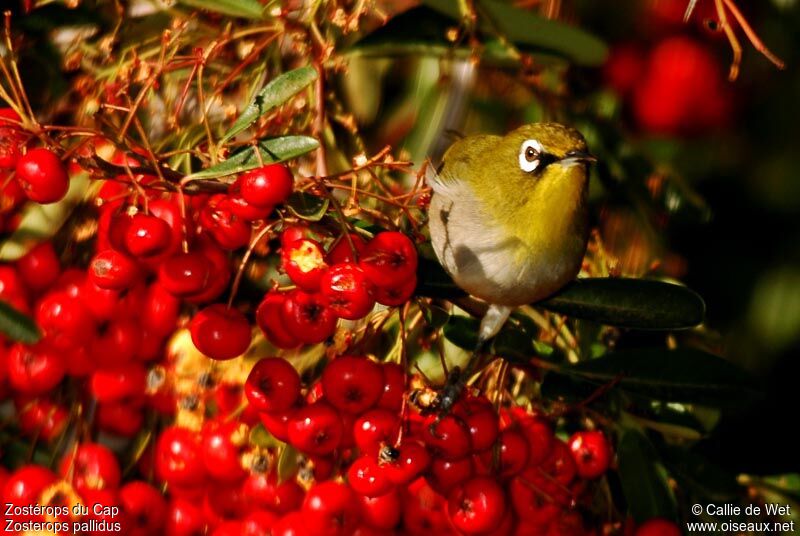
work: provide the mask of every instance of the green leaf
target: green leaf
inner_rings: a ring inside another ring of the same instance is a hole
[[[736,500],[742,490],[737,482],[736,477],[703,457],[684,448],[670,447],[665,447],[663,451],[665,463],[673,477],[680,483],[682,488],[691,490],[701,498],[708,501],[731,502]]]
[[[577,64],[587,66],[599,66],[603,64],[608,53],[608,48],[604,42],[578,28],[553,20],[544,18],[532,12],[515,7],[511,4],[494,0],[478,0],[475,5],[478,16],[478,28],[483,33],[498,34],[524,49],[529,48],[554,53],[567,58]],[[457,21],[463,19],[458,0],[424,0],[424,4]]]
[[[329,199],[304,192],[293,192],[287,200],[287,207],[296,217],[309,221],[320,221],[325,215],[329,205]]]
[[[683,286],[652,280],[624,278],[587,278],[574,281],[553,296],[535,305],[548,310],[575,318],[585,319],[613,326],[649,330],[673,330],[691,328],[702,322],[705,314],[705,305],[701,297],[693,291]]]
[[[480,55],[481,61],[495,65],[512,67],[519,65],[519,61],[507,45],[502,44],[493,38],[485,38],[480,50],[476,51],[466,46],[457,46],[447,39],[447,32],[455,26],[452,18],[426,6],[418,6],[393,17],[383,26],[378,28],[352,46],[346,53],[356,56],[371,57],[430,56],[466,59],[473,58],[477,51]],[[536,56],[544,64],[551,59],[548,55]]]
[[[478,331],[480,323],[478,320],[470,317],[453,315],[449,319],[443,330],[444,337],[459,348],[471,351],[475,349],[478,341]]]
[[[630,393],[664,401],[693,403],[724,408],[748,405],[760,396],[749,375],[725,359],[699,350],[684,348],[674,350],[655,348],[612,352],[600,358],[586,361],[560,369],[559,373],[574,375],[600,385],[617,382],[618,387]]]
[[[245,109],[237,119],[233,125],[220,140],[220,144],[232,138],[249,127],[260,117],[272,109],[284,103],[318,78],[318,72],[311,66],[305,66],[280,75],[266,84],[262,90],[257,93],[253,100]]]
[[[674,519],[675,515],[675,499],[666,483],[665,476],[654,449],[646,437],[636,429],[624,429],[617,448],[619,463],[619,474],[624,494],[627,500],[629,512],[639,524],[649,519],[659,517]]]
[[[434,304],[424,305],[421,307],[427,327],[434,330],[442,328],[449,320],[449,313],[444,309]]]
[[[37,244],[52,237],[59,230],[82,200],[87,190],[89,183],[89,176],[85,173],[81,172],[70,177],[69,189],[65,197],[58,202],[44,205],[31,202],[24,206],[19,224],[14,232],[0,246],[0,261],[14,261],[23,256]]]
[[[264,19],[264,6],[256,0],[178,0],[180,4],[195,8],[202,9],[229,16],[256,20]]]
[[[296,475],[298,468],[298,453],[294,448],[287,444],[281,449],[277,462],[276,469],[278,484],[283,483]]]
[[[249,443],[262,448],[275,448],[280,446],[283,444],[268,432],[260,422],[250,430],[249,437]]]
[[[0,330],[5,336],[14,341],[22,342],[28,344],[33,344],[39,341],[41,337],[41,333],[33,320],[18,311],[5,302],[0,301]]]
[[[524,330],[514,325],[506,324],[495,337],[492,343],[492,348],[494,353],[512,362],[526,362],[530,361],[531,357],[537,353],[532,343],[532,336]]]
[[[185,179],[192,180],[223,177],[244,172],[261,166],[262,162],[266,164],[291,160],[318,148],[320,143],[315,139],[307,136],[284,136],[281,137],[263,140],[257,144],[261,159],[257,157],[254,147],[250,146],[233,154],[225,161],[204,170],[189,175]]]

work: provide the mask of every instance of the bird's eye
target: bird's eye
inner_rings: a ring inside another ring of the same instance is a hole
[[[525,172],[532,172],[537,169],[540,163],[540,158],[543,151],[540,143],[535,140],[526,140],[521,146],[518,159],[520,168]]]

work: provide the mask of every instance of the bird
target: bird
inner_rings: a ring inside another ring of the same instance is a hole
[[[584,136],[574,128],[551,122],[523,125],[503,136],[482,134],[465,137],[453,143],[445,152],[438,170],[426,169],[426,179],[432,190],[429,207],[428,222],[433,249],[441,265],[461,289],[487,303],[488,308],[480,323],[476,346],[464,371],[455,368],[450,374],[437,402],[441,415],[450,409],[463,390],[470,373],[487,342],[498,333],[516,307],[537,302],[555,293],[578,275],[586,249],[589,233],[588,202],[589,165],[597,160],[590,154]]]

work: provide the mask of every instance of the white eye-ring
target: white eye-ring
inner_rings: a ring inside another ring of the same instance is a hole
[[[522,143],[518,157],[519,165],[523,172],[533,172],[538,166],[540,162],[540,157],[543,151],[541,144],[537,140],[529,139]]]

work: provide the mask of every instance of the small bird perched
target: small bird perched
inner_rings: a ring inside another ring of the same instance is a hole
[[[470,361],[472,367],[484,344],[499,331],[515,307],[545,299],[577,276],[586,248],[589,230],[587,205],[588,164],[596,159],[588,153],[585,140],[578,131],[556,123],[535,123],[520,127],[504,136],[478,135],[464,138],[454,143],[445,153],[440,171],[429,174],[428,181],[433,190],[429,213],[429,225],[433,248],[440,262],[459,287],[490,305],[480,324],[477,347]],[[468,375],[457,370],[440,402],[441,410],[446,412],[463,389]]]

